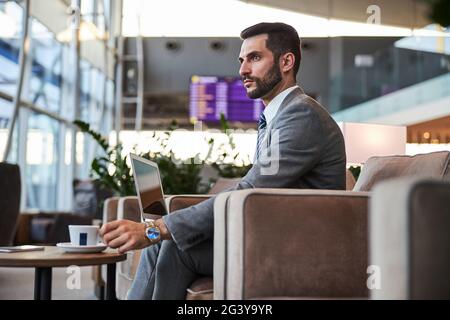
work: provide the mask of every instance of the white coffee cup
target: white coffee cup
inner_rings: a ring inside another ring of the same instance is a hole
[[[69,225],[69,229],[70,239],[71,245],[76,246],[91,246],[99,244],[99,226],[89,225]]]

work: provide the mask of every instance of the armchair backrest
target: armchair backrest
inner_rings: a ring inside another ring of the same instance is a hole
[[[21,185],[20,170],[18,165],[5,163],[0,163],[0,246],[7,246],[12,244],[15,233],[18,218],[20,209]]]
[[[387,179],[412,176],[418,177],[442,179],[450,176],[450,152],[445,151],[420,154],[412,156],[395,156],[375,157],[369,158],[363,167],[361,173],[357,182],[352,191],[370,191],[378,183]]]
[[[117,219],[117,209],[118,205],[119,197],[112,197],[105,200],[103,208],[103,222],[101,223],[105,224],[112,221]]]
[[[356,183],[355,179],[352,173],[349,169],[346,169],[346,190],[353,190],[354,187]]]
[[[208,194],[216,194],[226,190],[227,189],[233,187],[238,184],[238,182],[242,179],[240,178],[219,178],[209,191]]]
[[[119,220],[126,219],[124,220],[129,220],[137,222],[141,222],[141,214],[139,204],[139,200],[137,196],[124,196],[126,197],[121,197],[118,202],[117,213],[117,219]]]

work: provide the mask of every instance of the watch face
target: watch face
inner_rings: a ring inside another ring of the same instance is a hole
[[[158,239],[160,236],[160,232],[158,228],[153,227],[149,227],[146,231],[147,232],[147,236],[149,239],[153,241],[158,240]]]

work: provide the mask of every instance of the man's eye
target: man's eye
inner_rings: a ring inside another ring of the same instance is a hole
[[[256,55],[252,57],[252,61],[259,61],[260,60],[260,56],[258,56]]]

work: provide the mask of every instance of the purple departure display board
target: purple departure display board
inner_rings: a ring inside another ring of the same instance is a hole
[[[203,121],[218,122],[220,119],[220,115],[222,112],[228,121],[253,122],[257,122],[263,109],[263,102],[259,99],[252,100],[246,96],[246,91],[240,78],[236,77],[197,76],[192,76],[190,86],[190,118],[194,121]]]

